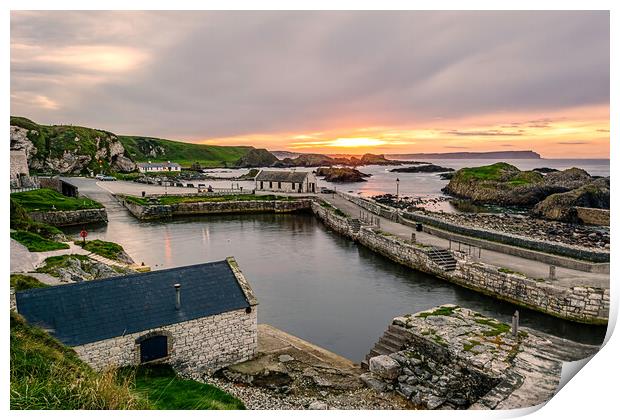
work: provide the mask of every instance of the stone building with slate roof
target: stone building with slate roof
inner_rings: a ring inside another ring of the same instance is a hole
[[[317,180],[315,174],[311,172],[289,171],[268,171],[262,170],[255,176],[255,187],[256,191],[267,191],[291,193],[313,193],[317,192]]]
[[[257,352],[257,299],[233,257],[221,261],[98,280],[17,292],[15,296],[17,311],[30,323],[46,330],[64,344],[72,347],[82,359],[96,369],[145,363],[167,362],[178,369],[191,373],[210,372],[225,366],[252,358]]]

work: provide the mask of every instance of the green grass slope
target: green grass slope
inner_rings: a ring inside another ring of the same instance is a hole
[[[98,202],[85,197],[79,197],[77,198],[64,196],[56,191],[49,189],[41,188],[43,189],[15,193],[11,194],[11,199],[23,208],[26,212],[37,211],[64,211],[102,208],[103,206]]]
[[[78,358],[77,354],[42,330],[27,324],[23,318],[14,312],[10,314],[10,409],[36,410],[49,409],[144,409],[152,407],[130,388],[132,377],[127,377],[120,382],[115,371],[96,372]]]
[[[249,152],[252,148],[248,146],[221,146],[186,143],[164,139],[133,136],[119,136],[119,139],[128,153],[135,162],[144,162],[148,161],[157,162],[161,162],[170,161],[178,163],[184,167],[190,167],[193,163],[198,162],[204,167],[220,167],[232,166]]]

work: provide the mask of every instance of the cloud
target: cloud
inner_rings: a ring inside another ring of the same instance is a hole
[[[566,145],[583,145],[590,144],[590,142],[582,141],[584,142],[578,141],[568,141],[564,142],[558,142],[555,144]]]
[[[468,131],[450,130],[448,131],[444,131],[443,134],[461,136],[521,136],[523,131],[524,130],[515,131],[511,132],[507,132],[500,130],[488,130]]]
[[[50,123],[66,122],[107,128],[113,132],[194,139],[281,133],[308,133],[341,127],[400,126],[480,116],[495,112],[527,113],[609,103],[609,13],[604,11],[511,11],[502,12],[396,11],[315,11],[303,12],[265,11],[117,12],[95,11],[15,11],[11,13],[11,66],[12,112]],[[504,132],[476,134],[455,130],[455,135],[505,136]],[[50,98],[58,107],[44,106],[35,96]],[[542,120],[530,125],[545,125]]]

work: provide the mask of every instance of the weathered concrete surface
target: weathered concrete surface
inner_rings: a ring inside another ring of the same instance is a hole
[[[598,351],[598,346],[584,345],[544,334],[525,328],[519,330],[516,336],[512,335],[510,326],[470,310],[453,305],[444,305],[415,314],[410,314],[395,318],[391,324],[401,328],[408,337],[406,346],[403,350],[370,359],[370,372],[365,378],[367,384],[369,375],[372,380],[382,382],[386,389],[392,389],[414,402],[430,409],[442,408],[447,409],[510,409],[531,407],[548,401],[554,394],[558,386],[563,362],[584,359]],[[399,365],[398,376],[394,379],[385,375],[381,366],[385,365],[387,357]],[[383,363],[378,365],[372,361],[383,357]]]

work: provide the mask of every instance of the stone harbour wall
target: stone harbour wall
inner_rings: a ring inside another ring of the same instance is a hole
[[[70,211],[29,212],[28,214],[32,220],[49,224],[55,226],[66,226],[77,225],[101,222],[108,223],[106,208],[100,208],[98,209],[89,209]]]
[[[140,364],[140,340],[148,335],[166,335],[168,339],[168,357],[166,361],[180,371],[194,375],[212,372],[227,365],[247,360],[255,356],[257,351],[257,311],[254,305],[250,314],[246,313],[246,308],[135,333],[73,347],[79,357],[95,369],[100,370],[108,366],[120,367]]]
[[[410,223],[420,223],[432,226],[442,230],[466,236],[509,245],[556,255],[599,263],[610,261],[610,253],[567,246],[562,244],[540,241],[512,234],[450,223],[435,217],[419,213],[407,212],[400,212],[396,209],[385,206],[360,197],[338,192],[338,195],[373,213],[393,221],[397,221],[405,224]]]
[[[366,226],[359,226],[359,221],[336,214],[332,209],[316,202],[311,205],[313,213],[329,227],[396,262],[420,271],[431,274],[461,286],[498,299],[564,319],[591,324],[607,324],[609,312],[609,289],[589,287],[563,287],[546,280],[530,278],[521,274],[503,272],[497,267],[473,261],[467,258],[464,253],[451,253],[457,261],[457,268],[453,271],[445,271],[427,255],[429,248],[380,231]]]
[[[268,212],[283,213],[308,210],[313,199],[285,200],[277,200],[269,201],[265,200],[247,201],[196,202],[192,203],[181,203],[169,205],[165,205],[157,204],[144,206],[130,201],[121,196],[117,196],[120,202],[137,218],[143,220],[147,220],[179,216],[221,214],[250,213],[264,213]]]

